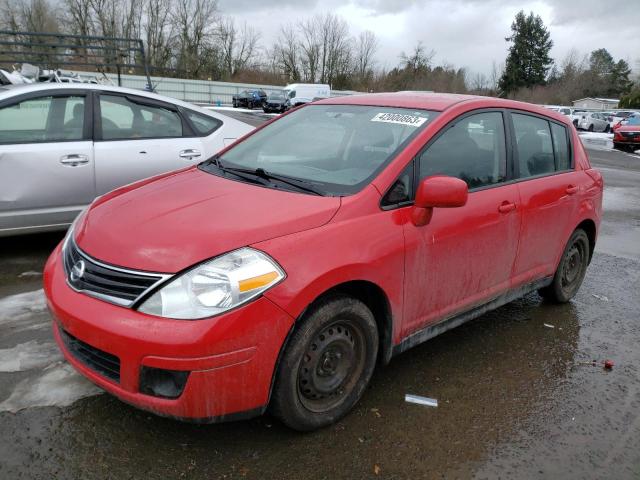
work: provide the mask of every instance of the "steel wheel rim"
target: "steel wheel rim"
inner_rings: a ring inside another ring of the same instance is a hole
[[[581,279],[584,268],[584,260],[586,257],[585,244],[579,240],[572,244],[565,254],[565,255],[562,267],[561,284],[562,289],[566,292],[569,292],[574,289]]]
[[[297,377],[298,397],[303,406],[312,412],[321,413],[328,411],[340,404],[351,392],[361,376],[366,360],[365,337],[360,327],[353,320],[341,319],[317,331],[309,343],[300,363]]]

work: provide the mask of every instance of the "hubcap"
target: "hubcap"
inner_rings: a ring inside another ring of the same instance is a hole
[[[348,395],[360,376],[364,365],[364,347],[363,336],[359,328],[349,321],[339,321],[323,329],[316,334],[309,344],[301,362],[298,374],[298,392],[301,403],[308,409],[315,412],[321,412],[331,409],[339,403]]]

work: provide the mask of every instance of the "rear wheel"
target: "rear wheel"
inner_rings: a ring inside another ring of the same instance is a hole
[[[585,231],[581,229],[577,229],[573,233],[566,246],[551,284],[539,290],[539,294],[546,299],[558,303],[565,303],[574,297],[580,287],[585,276],[590,256],[590,249],[588,236]]]
[[[591,132],[595,131],[594,130],[594,127],[592,123],[591,125],[589,125],[588,131]]]
[[[610,131],[610,126],[608,125],[606,125],[604,132],[605,133],[609,133]]]
[[[370,310],[361,301],[345,296],[337,296],[322,301],[303,319],[292,335],[279,365],[271,405],[273,413],[291,428],[302,431],[309,431],[332,424],[348,413],[362,395],[374,370],[378,348],[378,333],[374,317]]]

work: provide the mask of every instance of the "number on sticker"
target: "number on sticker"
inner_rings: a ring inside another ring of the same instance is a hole
[[[391,123],[412,126],[417,127],[422,125],[427,119],[427,118],[412,115],[392,113],[377,113],[370,121],[378,122]]]

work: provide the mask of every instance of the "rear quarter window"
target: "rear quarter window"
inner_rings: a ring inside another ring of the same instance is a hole
[[[213,117],[199,113],[190,110],[186,110],[185,114],[189,120],[192,125],[198,136],[207,136],[209,135],[221,127],[223,122]]]

